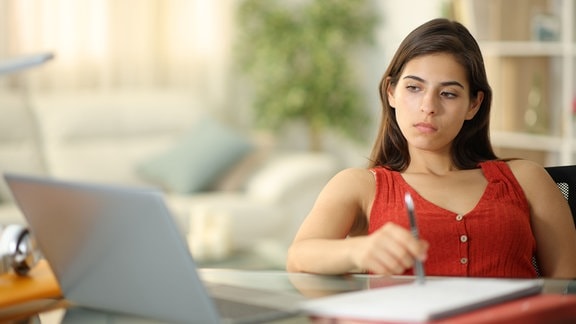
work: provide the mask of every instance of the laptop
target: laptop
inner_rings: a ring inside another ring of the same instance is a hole
[[[202,282],[185,240],[164,201],[162,191],[152,188],[144,188],[64,181],[41,177],[15,174],[5,174],[5,179],[18,205],[25,217],[41,252],[52,268],[65,298],[74,305],[91,309],[129,314],[171,322],[200,323],[258,323],[298,315],[297,303],[300,298],[295,294],[228,286],[207,286]]]

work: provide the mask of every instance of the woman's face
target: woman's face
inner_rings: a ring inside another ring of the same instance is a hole
[[[397,122],[411,149],[417,149],[438,152],[449,152],[452,142],[460,130],[465,120],[472,119],[478,110],[483,98],[483,93],[479,92],[476,98],[470,99],[470,86],[467,81],[466,71],[456,60],[453,55],[446,53],[440,53],[416,57],[406,64],[397,84],[387,89],[387,94],[390,105],[395,108]]]

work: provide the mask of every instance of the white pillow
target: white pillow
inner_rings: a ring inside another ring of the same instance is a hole
[[[294,153],[282,153],[275,156],[268,161],[263,168],[256,172],[247,183],[246,192],[251,197],[269,202],[280,201],[286,192],[305,180],[311,177],[315,177],[329,173],[333,173],[336,169],[336,163],[333,157],[324,153],[298,152]]]

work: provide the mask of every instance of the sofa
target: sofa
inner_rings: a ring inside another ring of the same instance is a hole
[[[0,94],[0,171],[50,177],[57,179],[139,187],[156,187],[163,191],[167,205],[188,243],[196,259],[207,264],[232,258],[248,251],[261,255],[270,267],[283,267],[287,247],[321,189],[340,167],[336,158],[328,153],[316,153],[300,150],[283,149],[272,136],[237,127],[184,91],[150,89],[143,91],[76,92],[70,93],[24,95],[8,92]],[[0,224],[25,223],[24,219],[3,180],[0,184]]]

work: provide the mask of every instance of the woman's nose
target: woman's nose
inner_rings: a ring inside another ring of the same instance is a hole
[[[433,114],[436,112],[437,102],[436,97],[433,93],[429,92],[423,96],[420,106],[420,110],[428,114]]]

